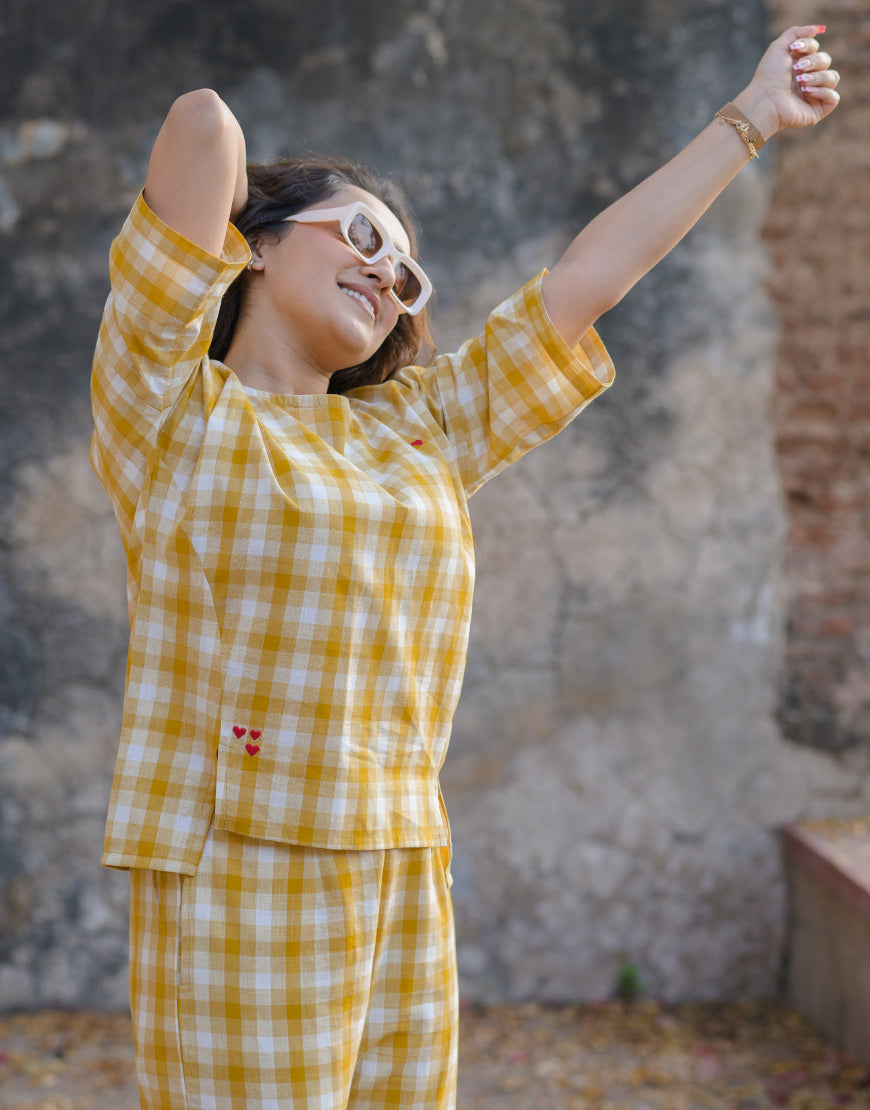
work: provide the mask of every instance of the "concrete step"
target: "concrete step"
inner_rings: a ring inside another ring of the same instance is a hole
[[[870,1066],[870,816],[847,821],[814,821],[791,826],[783,832],[789,883],[789,956],[788,989],[790,1003],[816,1024],[836,1046]]]

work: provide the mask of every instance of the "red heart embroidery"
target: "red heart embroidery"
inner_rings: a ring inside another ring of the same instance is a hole
[[[248,743],[245,745],[247,753],[251,756],[256,755],[260,750],[259,745]]]
[[[250,732],[250,736],[252,740],[258,740],[262,734],[261,730],[252,729]]]
[[[236,737],[239,738],[243,737],[246,733],[248,729],[238,726],[233,726],[233,731]]]

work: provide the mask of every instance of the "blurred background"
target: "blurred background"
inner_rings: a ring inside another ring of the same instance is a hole
[[[827,126],[773,141],[672,256],[598,326],[617,364],[617,384],[570,428],[481,491],[472,503],[480,570],[467,679],[443,780],[455,840],[454,889],[463,995],[468,1001],[594,999],[610,996],[628,965],[639,970],[648,991],[665,1000],[768,996],[780,991],[787,952],[787,903],[780,830],[805,818],[857,816],[870,810],[870,372],[868,150],[870,16],[857,0],[589,0],[319,0],[136,0],[4,0],[0,20],[0,1009],[126,1005],[126,876],[98,866],[121,705],[127,633],[123,562],[110,508],[89,467],[89,365],[107,287],[107,249],[143,183],[150,146],[175,95],[198,86],[213,86],[241,119],[252,160],[312,149],[353,155],[391,174],[405,186],[422,226],[421,256],[438,289],[437,338],[447,350],[480,328],[491,306],[557,257],[579,227],[687,142],[747,81],[769,37],[790,23],[826,21],[847,100]]]

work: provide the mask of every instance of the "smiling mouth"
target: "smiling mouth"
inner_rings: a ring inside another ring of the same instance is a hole
[[[355,290],[345,286],[339,286],[344,293],[361,304],[366,310],[373,320],[376,318],[377,313],[375,307],[370,299],[363,294]]]

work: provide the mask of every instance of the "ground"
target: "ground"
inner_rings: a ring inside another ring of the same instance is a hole
[[[870,1110],[870,1070],[833,1051],[800,1016],[777,1003],[664,1007],[650,1001],[627,1005],[616,1002],[593,1006],[544,1007],[531,1004],[465,1009],[462,1022],[459,1110],[671,1110]],[[135,1110],[138,1104],[132,1079],[132,1049],[129,1019],[125,1016],[53,1011],[0,1017],[0,1109],[9,1110]]]

